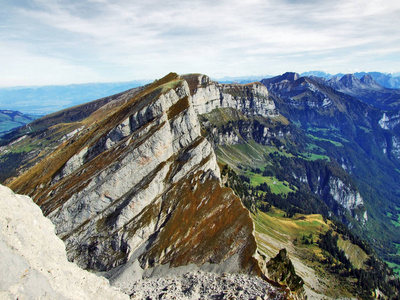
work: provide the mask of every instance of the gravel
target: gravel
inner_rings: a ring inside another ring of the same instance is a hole
[[[132,299],[230,299],[285,299],[281,291],[271,285],[258,277],[236,274],[229,274],[225,273],[221,275],[202,271],[198,271],[170,277],[142,279],[134,282],[127,292]]]

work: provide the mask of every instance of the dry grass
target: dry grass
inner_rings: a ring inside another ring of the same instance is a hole
[[[149,250],[141,259],[152,267],[151,262],[157,261],[161,264],[170,262],[172,266],[184,265],[194,263],[199,265],[207,262],[212,263],[220,263],[237,252],[242,253],[241,258],[242,267],[246,270],[259,274],[258,264],[252,256],[256,249],[256,244],[252,234],[253,224],[247,211],[242,205],[240,199],[236,197],[230,189],[220,187],[218,181],[210,178],[201,184],[200,177],[201,171],[177,183],[166,195],[161,206],[165,210],[171,210],[168,220]],[[163,214],[168,214],[164,210]]]

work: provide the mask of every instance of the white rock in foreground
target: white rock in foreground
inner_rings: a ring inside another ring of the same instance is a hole
[[[129,297],[110,286],[106,279],[95,275],[81,269],[74,264],[67,261],[64,243],[55,235],[53,223],[42,215],[42,211],[29,197],[14,194],[9,188],[0,185],[0,251],[1,255],[0,264],[0,299],[129,299]]]

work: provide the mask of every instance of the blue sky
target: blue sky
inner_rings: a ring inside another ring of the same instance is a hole
[[[215,78],[227,76],[281,74],[287,71],[302,72],[312,70],[322,70],[329,73],[367,71],[400,72],[400,1],[384,0],[334,0],[305,0],[301,1],[287,0],[199,0],[195,1],[151,0],[2,0],[0,12],[0,86],[68,84],[75,83],[124,81],[159,78],[172,71],[182,74],[191,72],[204,73]]]

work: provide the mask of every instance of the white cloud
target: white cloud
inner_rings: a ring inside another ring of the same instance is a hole
[[[400,69],[400,58],[393,59],[400,46],[400,3],[377,0],[365,1],[355,0],[321,1],[317,0],[295,1],[286,0],[218,1],[154,1],[103,0],[59,1],[35,0],[28,5],[18,6],[9,0],[6,7],[12,13],[5,22],[0,21],[0,41],[17,61],[25,57],[26,64],[15,63],[12,67],[14,76],[29,81],[25,74],[29,69],[31,73],[39,73],[41,65],[55,65],[53,77],[43,74],[43,81],[51,80],[47,83],[59,82],[68,78],[76,78],[76,82],[106,80],[128,80],[146,77],[159,77],[170,71],[233,75],[260,74],[277,74],[289,70],[306,71],[316,65],[336,73],[342,69],[369,68],[367,56],[382,58],[378,70],[385,71],[388,67]],[[13,51],[18,45],[23,45],[24,51]],[[0,78],[6,78],[6,70],[1,70]],[[78,69],[81,75],[75,76],[74,71]]]

